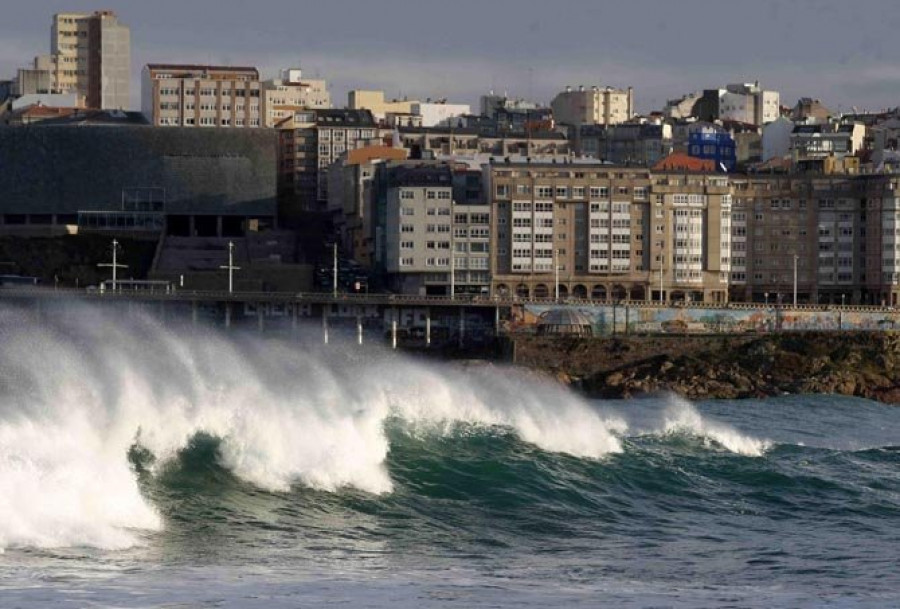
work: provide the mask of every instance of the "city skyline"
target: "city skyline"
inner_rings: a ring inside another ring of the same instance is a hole
[[[501,1],[485,5],[463,0],[448,8],[439,3],[399,0],[366,12],[347,0],[312,7],[274,0],[264,3],[265,10],[248,12],[234,2],[195,1],[188,6],[164,0],[151,6],[130,0],[103,3],[56,0],[18,8],[15,17],[0,23],[0,74],[9,79],[36,55],[47,52],[50,19],[54,12],[113,9],[132,30],[132,108],[138,108],[140,67],[151,62],[168,62],[255,65],[265,77],[275,76],[280,68],[298,66],[329,81],[335,107],[345,105],[347,91],[354,88],[384,89],[389,97],[442,97],[475,105],[478,96],[491,90],[546,103],[567,85],[633,86],[638,111],[660,110],[666,101],[699,89],[720,87],[729,82],[760,81],[765,88],[782,91],[782,104],[792,106],[800,96],[817,97],[836,111],[873,110],[896,106],[894,81],[898,75],[890,50],[883,43],[900,21],[886,0],[870,0],[865,11],[835,2],[783,1],[724,8],[707,0],[689,0],[678,5],[647,0],[605,7],[578,0],[567,3],[568,10],[546,12],[540,3]]]

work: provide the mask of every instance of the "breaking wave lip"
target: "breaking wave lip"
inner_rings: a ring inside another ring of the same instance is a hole
[[[602,414],[563,387],[492,367],[466,370],[433,367],[372,348],[351,358],[287,341],[195,331],[179,333],[138,314],[109,319],[109,312],[85,308],[67,314],[64,322],[51,321],[38,325],[8,310],[0,310],[0,330],[5,343],[0,358],[0,548],[86,546],[120,550],[138,542],[135,530],[161,530],[163,518],[142,494],[127,455],[136,442],[154,456],[157,464],[168,462],[200,432],[220,439],[217,455],[221,465],[243,480],[265,489],[282,491],[297,483],[330,492],[350,486],[371,493],[389,493],[393,486],[385,463],[390,446],[384,429],[387,418],[394,416],[435,433],[455,422],[507,427],[524,440],[544,450],[595,459],[622,450],[617,435],[626,429],[622,420]]]
[[[710,442],[732,453],[750,457],[763,457],[775,444],[769,440],[757,438],[739,431],[730,425],[701,414],[691,402],[675,394],[662,393],[640,400],[645,403],[651,404],[654,408],[647,408],[640,419],[635,418],[627,419],[624,425],[629,429],[632,436],[645,436],[666,437],[684,435],[695,437]]]
[[[663,433],[687,433],[700,437],[710,439],[733,453],[751,457],[761,457],[773,446],[772,442],[756,438],[740,432],[731,426],[702,416],[690,402],[676,396],[670,396],[669,401],[669,406],[666,410]]]

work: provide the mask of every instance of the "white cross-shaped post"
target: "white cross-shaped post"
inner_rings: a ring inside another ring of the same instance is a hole
[[[225,265],[218,267],[222,269],[226,269],[229,271],[228,278],[229,276],[228,292],[233,294],[233,271],[242,269],[240,267],[234,266],[233,261],[233,254],[234,246],[233,242],[229,242],[228,246],[229,250],[229,262],[227,266]]]
[[[112,242],[112,263],[98,263],[98,267],[112,267],[112,289],[114,293],[117,288],[117,268],[128,268],[128,265],[121,265],[117,263],[117,252],[119,244],[115,238]]]

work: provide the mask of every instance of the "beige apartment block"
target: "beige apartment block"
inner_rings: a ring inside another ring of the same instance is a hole
[[[413,114],[413,104],[419,104],[418,100],[385,100],[385,95],[383,91],[377,90],[351,90],[348,94],[348,109],[355,110],[369,110],[377,121],[381,121],[385,120],[388,113],[397,114]]]
[[[119,22],[117,15],[111,11],[100,11],[92,13],[59,13],[54,15],[51,30],[51,54],[35,57],[35,69],[48,72],[52,93],[75,93],[84,98],[87,107],[102,109],[127,109],[130,105],[130,28]]]
[[[325,80],[317,79],[303,79],[301,69],[286,69],[281,71],[280,78],[267,80],[262,82],[264,127],[271,128],[298,110],[309,109],[324,109],[331,108],[331,97]]]
[[[554,120],[558,123],[576,126],[595,124],[604,125],[610,125],[624,122],[630,119],[635,115],[634,94],[631,86],[626,90],[595,86],[588,89],[579,86],[577,90],[568,87],[554,98],[551,103]]]
[[[558,296],[610,300],[630,300],[727,302],[730,267],[730,235],[731,197],[727,177],[713,174],[652,174],[647,170],[580,163],[561,164],[501,163],[491,166],[493,261],[492,291],[496,294],[542,298]]]
[[[152,126],[221,127],[257,128],[262,126],[261,85],[257,69],[250,67],[216,66],[172,64],[150,64],[144,67],[142,78],[142,111]]]
[[[786,305],[793,303],[795,284],[798,304],[900,304],[900,179],[892,175],[733,175],[681,172],[661,173],[631,168],[575,163],[564,165],[495,163],[490,167],[492,204],[492,290],[493,294],[554,298],[558,284],[560,297],[589,297],[594,299],[716,303],[752,301]]]

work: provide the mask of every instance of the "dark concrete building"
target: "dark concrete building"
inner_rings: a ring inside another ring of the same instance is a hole
[[[230,236],[275,225],[277,215],[277,134],[271,130],[160,128],[116,125],[81,123],[58,125],[41,125],[0,128],[0,232],[63,232],[77,225],[79,230],[111,230],[123,232],[158,232],[187,236]]]

